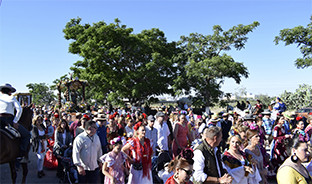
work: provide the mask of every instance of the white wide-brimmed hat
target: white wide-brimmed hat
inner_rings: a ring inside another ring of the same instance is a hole
[[[12,93],[16,92],[16,89],[13,87],[11,87],[13,86],[7,83],[5,84],[4,84],[0,86],[0,90],[4,88],[6,88],[10,89]]]

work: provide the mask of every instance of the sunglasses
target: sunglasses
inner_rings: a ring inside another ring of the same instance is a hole
[[[194,173],[194,170],[187,170],[183,168],[179,168],[182,170],[186,172],[186,174],[190,176],[191,175]]]

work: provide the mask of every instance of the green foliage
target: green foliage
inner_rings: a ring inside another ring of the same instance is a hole
[[[83,60],[77,61],[71,69],[75,76],[88,81],[89,85],[87,93],[92,94],[92,99],[101,100],[105,99],[118,105],[126,97],[131,103],[141,101],[152,95],[171,94],[173,93],[171,86],[176,75],[176,69],[172,58],[178,51],[175,42],[168,43],[163,32],[158,29],[143,30],[141,33],[133,34],[133,29],[120,24],[120,21],[116,18],[115,23],[107,24],[103,21],[97,23],[81,25],[81,18],[70,20],[63,31],[67,40],[72,40],[69,46],[69,52],[81,56]]]
[[[31,84],[27,84],[26,86],[29,90],[32,95],[33,101],[36,105],[42,105],[49,104],[53,101],[55,100],[55,96],[51,90],[50,89],[48,85],[44,83],[29,83]]]
[[[281,41],[285,42],[286,47],[288,45],[295,44],[300,48],[300,52],[303,54],[303,58],[298,58],[295,62],[296,67],[299,68],[306,68],[311,66],[312,64],[312,15],[310,19],[311,21],[307,26],[306,28],[302,26],[298,26],[291,29],[285,29],[281,30],[279,36],[276,36],[274,42],[277,44]]]
[[[263,105],[263,109],[267,109],[273,99],[275,102],[275,97],[271,97],[267,95],[261,94],[257,96],[257,99],[259,99]],[[254,101],[254,104],[256,104],[256,101]]]
[[[258,21],[246,26],[240,24],[233,27],[227,31],[223,31],[220,25],[213,26],[213,35],[204,35],[197,33],[191,33],[188,37],[182,36],[178,46],[182,50],[175,59],[178,61],[179,76],[175,79],[175,83],[173,87],[177,95],[184,94],[190,94],[193,89],[195,92],[194,102],[199,102],[203,105],[210,106],[218,102],[220,96],[224,93],[220,90],[225,78],[230,78],[234,79],[236,83],[240,83],[242,77],[248,78],[248,72],[246,67],[241,62],[237,62],[230,56],[222,52],[234,49],[239,50],[243,49],[248,39],[246,35],[259,25]]]
[[[312,107],[312,87],[311,85],[303,84],[304,85],[299,85],[299,88],[293,93],[285,91],[282,95],[281,93],[281,98],[287,106],[288,109],[291,110],[296,110],[305,107]]]

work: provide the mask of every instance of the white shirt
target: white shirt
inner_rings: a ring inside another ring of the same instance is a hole
[[[146,129],[146,132],[145,137],[149,139],[150,141],[151,146],[153,150],[153,156],[157,155],[156,154],[156,148],[158,136],[157,129],[153,128],[153,130],[150,126],[146,126],[145,131]]]
[[[80,134],[74,139],[72,157],[73,155],[73,163],[77,166],[81,166],[86,170],[92,171],[99,167],[98,162],[99,161],[100,163],[100,157],[102,156],[102,152],[100,140],[97,134],[96,134],[91,137],[88,136],[86,132],[84,132]],[[91,138],[92,139],[94,140],[92,142]]]
[[[208,177],[206,173],[204,173],[205,161],[204,155],[203,154],[201,150],[196,149],[194,152],[194,156],[193,158],[194,162],[193,167],[194,171],[193,178],[196,178],[196,181],[201,182],[205,182],[207,178]],[[214,149],[214,153],[216,160],[217,167],[219,176],[221,177],[221,173],[219,165],[217,158],[216,153],[218,149],[217,147],[215,148]]]
[[[133,128],[128,127],[128,124],[125,128],[126,132],[126,136],[129,137],[133,137],[134,132]]]
[[[166,122],[163,122],[163,123],[162,127],[159,122],[156,119],[154,126],[154,127],[157,131],[158,135],[157,144],[160,149],[160,150],[169,151],[168,142],[168,136],[170,135],[170,131]]]
[[[19,120],[22,114],[22,109],[19,103],[14,96],[10,96],[6,94],[0,93],[0,113],[5,113],[14,115],[14,110],[15,108],[17,112],[13,121],[15,123],[17,123]]]

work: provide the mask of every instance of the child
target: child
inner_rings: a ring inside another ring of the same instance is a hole
[[[110,142],[110,143],[113,147],[112,151],[108,153],[103,155],[100,159],[103,163],[102,171],[105,176],[104,184],[111,184],[109,183],[121,184],[125,183],[125,178],[124,174],[125,166],[124,168],[125,157],[121,151],[122,145],[122,141],[120,136],[113,138]]]

